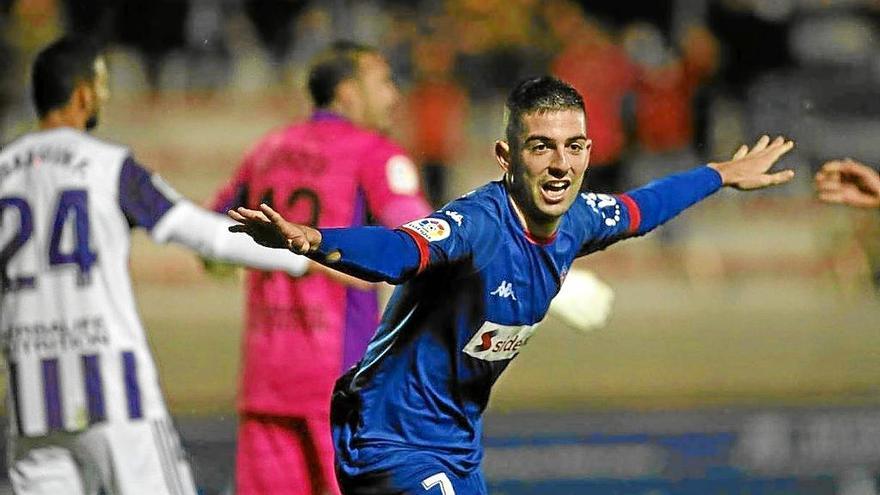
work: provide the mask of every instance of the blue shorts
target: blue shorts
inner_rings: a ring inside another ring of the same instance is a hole
[[[343,495],[489,495],[481,470],[462,477],[457,476],[440,466],[426,466],[422,464],[410,468],[400,468],[392,470],[366,474],[355,477],[349,477],[337,471],[337,479]]]

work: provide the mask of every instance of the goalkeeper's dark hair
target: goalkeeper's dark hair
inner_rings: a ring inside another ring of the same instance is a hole
[[[335,42],[316,56],[312,61],[308,75],[308,88],[313,104],[318,108],[327,107],[334,99],[337,87],[342,81],[354,77],[357,71],[359,57],[365,54],[378,53],[377,49],[371,46],[346,40],[341,40]]]
[[[38,54],[33,64],[31,75],[32,98],[37,113],[40,119],[53,110],[64,107],[69,101],[77,85],[82,82],[93,82],[96,76],[95,63],[102,54],[101,46],[95,41],[89,38],[72,35],[67,35],[51,43]]]
[[[584,100],[577,90],[567,83],[557,78],[549,76],[541,76],[523,80],[512,90],[507,99],[504,118],[506,139],[511,149],[517,148],[524,128],[522,118],[526,114],[565,110],[579,110],[585,112]]]

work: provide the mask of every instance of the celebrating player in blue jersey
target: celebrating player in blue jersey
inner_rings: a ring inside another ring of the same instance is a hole
[[[591,150],[583,99],[572,87],[553,77],[526,79],[514,89],[507,101],[506,140],[496,142],[495,153],[504,177],[462,197],[429,216],[392,230],[378,227],[315,229],[289,223],[268,207],[230,211],[230,216],[241,223],[230,230],[247,233],[264,246],[287,248],[361,278],[399,284],[363,359],[337,382],[332,409],[338,480],[344,494],[486,494],[481,469],[481,418],[493,383],[527,342],[545,316],[574,259],[602,249],[622,239],[645,234],[725,185],[739,189],[755,189],[788,182],[794,172],[767,173],[772,164],[794,146],[789,140],[763,137],[750,149],[744,145],[731,160],[672,175],[619,196],[579,192]]]

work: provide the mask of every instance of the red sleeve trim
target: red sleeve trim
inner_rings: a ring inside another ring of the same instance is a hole
[[[626,194],[622,194],[617,196],[626,207],[629,213],[629,227],[628,229],[630,233],[635,233],[639,228],[641,221],[641,213],[638,204],[631,197]]]
[[[430,252],[428,242],[426,239],[414,231],[404,226],[403,226],[398,229],[409,235],[415,242],[419,251],[419,265],[417,273],[421,273],[427,266],[430,258]]]

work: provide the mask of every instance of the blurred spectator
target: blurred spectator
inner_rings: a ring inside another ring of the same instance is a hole
[[[541,48],[542,37],[538,35],[540,27],[535,21],[538,17],[538,9],[543,6],[534,0],[448,0],[446,4],[454,29],[451,35],[456,44],[459,55],[457,61],[457,72],[472,98],[481,100],[491,98],[507,91],[511,82],[527,76],[544,73],[547,61]]]
[[[789,25],[785,16],[792,7],[792,3],[776,0],[760,0],[753,2],[746,2],[734,0],[709,1],[709,28],[719,39],[724,48],[725,62],[720,68],[719,78],[738,96],[742,96],[744,90],[757,76],[771,69],[775,70],[791,66],[792,60],[787,41],[788,37]]]
[[[677,1],[616,0],[612,1],[604,0],[577,0],[577,2],[584,11],[594,18],[600,19],[608,25],[610,29],[617,30],[628,23],[636,21],[648,22],[657,26],[664,30],[668,29],[672,16],[672,11]]]
[[[296,48],[291,54],[291,62],[296,66],[306,66],[311,56],[323,47],[331,43],[334,38],[333,20],[330,12],[325,8],[316,5],[312,5],[302,13],[297,21],[293,43]]]
[[[155,96],[160,89],[160,77],[164,59],[173,51],[184,47],[186,40],[186,25],[190,4],[189,0],[154,0],[147,2],[136,0],[121,0],[118,8],[117,33],[118,41],[137,49],[141,56],[145,67],[147,81]]]
[[[30,130],[33,112],[27,97],[29,80],[29,65],[38,51],[61,33],[62,29],[61,13],[56,0],[2,0],[0,7],[0,66],[4,69],[0,78],[0,137],[17,135]]]
[[[598,192],[619,192],[623,187],[621,158],[626,146],[626,136],[623,116],[624,98],[632,91],[636,73],[635,68],[623,50],[614,44],[612,37],[602,26],[575,13],[578,7],[559,4],[561,9],[568,9],[569,15],[552,15],[557,21],[553,26],[557,36],[563,43],[562,50],[552,63],[552,72],[575,87],[584,98],[587,111],[589,135],[593,142],[589,167],[584,184],[587,189]]]
[[[113,38],[118,6],[118,2],[113,0],[63,0],[67,29],[72,32],[93,37],[105,44]]]
[[[414,45],[422,38],[419,31],[418,13],[414,10],[400,6],[393,6],[387,13],[381,35],[376,38],[389,62],[398,84],[405,87],[412,83],[415,75]]]
[[[205,91],[210,94],[228,81],[230,75],[231,55],[224,33],[224,21],[229,13],[229,4],[231,0],[192,0],[191,8],[187,19],[186,26],[188,78],[188,90],[200,92]]]
[[[411,122],[410,131],[411,151],[421,166],[427,199],[436,209],[448,200],[448,168],[464,146],[464,130],[468,104],[466,92],[454,79],[451,73],[454,57],[453,48],[449,42],[435,39],[418,43],[413,54],[413,63],[416,69],[416,79],[408,97],[408,109]]]
[[[33,55],[50,40],[58,36],[61,27],[59,6],[55,0],[13,0],[8,5],[10,21],[8,31],[4,33],[14,46],[22,51],[22,59],[31,60]],[[22,71],[23,75],[28,71]]]
[[[637,23],[627,28],[624,35],[624,45],[633,60],[638,64],[639,74],[636,90],[636,136],[641,149],[649,153],[664,153],[684,150],[692,146],[694,135],[694,119],[693,98],[699,86],[717,67],[717,42],[707,29],[699,27],[693,27],[687,30],[681,41],[681,55],[677,55],[667,47],[663,36],[657,28],[649,24]]]
[[[0,146],[6,142],[6,128],[8,124],[7,118],[15,99],[14,93],[15,81],[14,72],[11,70],[4,70],[0,75]],[[15,53],[4,35],[0,35],[0,67],[8,68],[13,67],[16,62],[15,57]],[[2,0],[0,3],[0,33],[7,33],[8,16],[11,5],[9,0]]]
[[[254,25],[260,40],[277,68],[284,65],[288,54],[291,48],[294,37],[294,29],[297,19],[307,7],[307,1],[303,0],[244,0],[244,11]]]
[[[677,50],[670,47],[658,26],[638,21],[626,27],[622,35],[624,48],[637,66],[638,77],[635,86],[635,146],[629,159],[628,182],[641,183],[678,171],[699,159],[694,148],[695,129],[694,100],[698,88],[717,67],[717,41],[706,28],[693,26],[684,30]],[[688,251],[680,260],[676,255],[677,251],[668,251],[665,257],[675,263],[680,262],[685,273],[691,278],[721,275],[717,252],[710,249],[698,256]],[[681,238],[687,222],[682,221],[659,228],[656,237],[662,249],[669,249]]]

